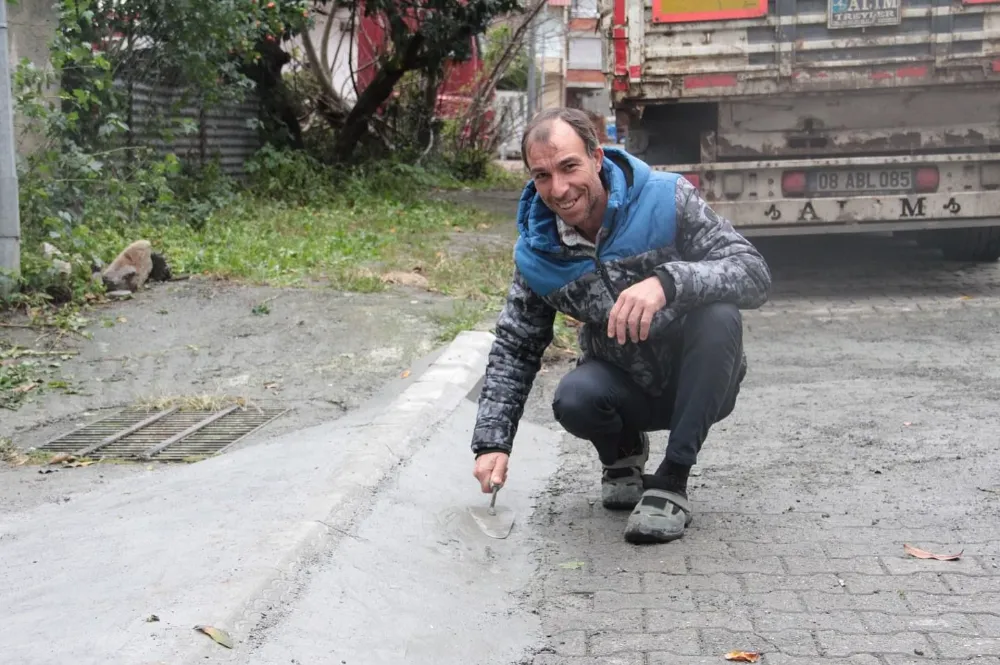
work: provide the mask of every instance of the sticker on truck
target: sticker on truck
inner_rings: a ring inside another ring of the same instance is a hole
[[[832,29],[843,28],[854,28],[893,25],[899,25],[901,20],[900,0],[828,0],[828,27]]]

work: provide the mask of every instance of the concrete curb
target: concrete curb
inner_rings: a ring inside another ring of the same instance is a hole
[[[490,332],[462,332],[442,351],[435,351],[436,359],[400,394],[383,406],[384,398],[374,397],[375,406],[365,406],[337,421],[356,428],[357,434],[366,437],[367,444],[351,456],[344,472],[337,477],[338,485],[316,502],[315,507],[325,518],[306,525],[290,549],[275,566],[274,572],[239,610],[229,616],[226,622],[235,641],[245,643],[264,620],[273,623],[299,592],[299,572],[324,551],[344,537],[352,537],[352,527],[367,514],[366,508],[392,473],[421,448],[429,432],[450,415],[479,383],[494,337]],[[203,662],[207,656],[219,662],[218,648],[207,644],[199,653],[192,654],[185,662]],[[230,660],[236,660],[240,652],[234,651]]]

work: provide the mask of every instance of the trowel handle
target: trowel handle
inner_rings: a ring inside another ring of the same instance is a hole
[[[492,497],[490,504],[490,514],[495,514],[495,503],[498,491],[503,487],[503,484],[495,484],[491,482]]]

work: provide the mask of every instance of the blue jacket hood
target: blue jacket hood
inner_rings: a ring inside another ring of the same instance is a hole
[[[620,148],[609,146],[603,148],[604,154],[601,171],[601,177],[608,192],[608,205],[602,224],[602,228],[608,228],[613,224],[619,210],[627,207],[639,196],[651,173],[649,166]],[[518,231],[521,239],[533,249],[545,252],[561,252],[563,247],[560,243],[555,213],[547,207],[538,194],[534,182],[529,181],[522,192],[519,202],[517,219]]]

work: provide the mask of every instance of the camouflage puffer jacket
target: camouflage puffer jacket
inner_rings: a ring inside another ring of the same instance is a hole
[[[624,369],[638,385],[653,395],[663,392],[671,376],[671,325],[691,309],[712,302],[730,302],[745,310],[765,304],[771,281],[770,271],[758,251],[710,208],[689,182],[675,174],[653,171],[648,165],[619,149],[607,147],[601,173],[609,198],[607,210],[595,247],[567,247],[560,239],[556,217],[537,194],[533,182],[527,185],[520,199],[517,222],[520,235],[514,250],[515,272],[505,305],[496,324],[496,338],[489,355],[472,442],[472,452],[509,451],[544,352],[553,339],[554,316],[558,310],[582,322],[579,341],[583,357],[604,359]],[[622,290],[654,275],[663,282],[669,302],[654,317],[646,341],[619,343],[606,335],[609,314]]]

